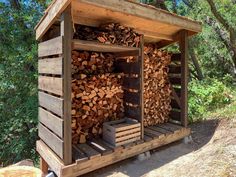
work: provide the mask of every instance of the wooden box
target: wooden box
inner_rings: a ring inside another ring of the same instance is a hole
[[[104,123],[103,126],[103,139],[112,145],[116,147],[122,145],[136,141],[141,139],[141,124],[136,120],[128,118],[124,118],[124,119],[108,122]]]

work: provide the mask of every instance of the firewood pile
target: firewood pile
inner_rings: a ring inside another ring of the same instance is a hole
[[[139,47],[140,41],[140,35],[137,33],[131,28],[122,26],[122,25],[115,23],[108,23],[110,24],[106,24],[99,26],[101,27],[90,27],[81,25],[77,25],[76,28],[76,32],[74,36],[74,38],[83,40],[96,41],[107,44],[115,44],[124,46]]]
[[[168,121],[169,115],[171,108],[170,104],[171,102],[171,87],[170,83],[168,79],[168,66],[171,61],[171,56],[166,52],[155,49],[155,45],[150,44],[145,46],[144,51],[145,58],[144,59],[144,126],[149,126],[158,124],[163,123]]]
[[[120,119],[124,117],[123,94],[123,81],[124,73],[114,73],[114,65],[115,57],[110,53],[103,53],[83,51],[72,51],[72,109],[71,113],[72,117],[72,141],[74,144],[81,143],[85,143],[87,139],[98,136],[102,134],[102,126],[103,122]]]

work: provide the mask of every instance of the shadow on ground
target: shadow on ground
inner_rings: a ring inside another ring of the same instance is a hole
[[[208,120],[192,124],[190,127],[192,131],[191,135],[194,143],[189,144],[185,144],[181,141],[175,142],[165,146],[156,149],[151,151],[151,158],[147,160],[141,161],[138,160],[134,157],[100,169],[82,176],[85,177],[103,177],[107,176],[122,177],[126,176],[135,177],[139,177],[144,175],[149,172],[162,166],[182,156],[197,150],[202,147],[210,141],[219,123],[219,120]],[[178,165],[180,164],[175,164]]]

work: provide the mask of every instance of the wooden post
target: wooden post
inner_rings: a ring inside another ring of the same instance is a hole
[[[188,37],[186,29],[179,32],[179,39],[180,39],[179,43],[181,55],[181,124],[185,127],[187,127],[188,119],[188,88],[187,90],[188,84]]]
[[[64,156],[63,161],[65,165],[68,165],[72,163],[72,142],[71,117],[71,49],[73,28],[72,27],[71,6],[68,6],[67,8],[62,15],[61,24],[61,36],[63,36],[63,90],[64,96],[63,94],[64,102],[63,109],[64,109],[63,113],[64,121]]]
[[[40,158],[40,168],[43,173],[44,176],[45,174],[45,177],[48,173],[48,169],[49,167],[46,161],[41,157]]]
[[[141,121],[140,119],[141,127],[141,139],[145,138],[144,137],[144,122],[143,124],[144,116],[144,108],[143,93],[144,87],[143,89],[144,85],[144,77],[143,79],[144,75],[144,37],[142,34],[141,38],[140,47],[140,52],[139,56],[140,55],[139,59],[141,64],[140,75],[141,79],[141,83],[139,84],[141,84],[140,89],[141,87],[140,94],[140,98],[141,100],[140,99],[141,106],[140,104],[141,114]]]

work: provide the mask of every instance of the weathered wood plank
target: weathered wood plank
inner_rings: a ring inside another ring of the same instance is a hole
[[[38,134],[41,139],[61,158],[63,158],[63,141],[54,134],[44,126],[40,123],[39,122],[38,129]]]
[[[126,74],[140,74],[141,70],[140,64],[139,62],[135,62],[127,63],[126,61],[122,60],[117,60],[117,62],[115,62],[115,67],[118,73],[119,72],[124,72]]]
[[[62,57],[58,57],[56,58],[50,58],[40,59],[38,62],[38,72],[41,74],[47,74],[62,75]]]
[[[36,30],[36,40],[40,39],[47,31],[56,20],[57,18],[65,9],[71,2],[73,0],[62,0],[58,1],[55,1],[47,12],[42,19],[35,28]]]
[[[181,85],[181,78],[177,77],[170,77],[169,79],[172,85]]]
[[[129,47],[123,46],[112,44],[105,44],[97,42],[89,41],[74,39],[72,42],[72,48],[78,50],[94,51],[97,52],[115,52],[132,51],[139,51],[139,49],[135,47]]]
[[[169,65],[169,73],[172,74],[180,74],[181,72],[181,66],[179,65]]]
[[[99,140],[94,139],[88,142],[90,146],[103,155],[109,154],[113,152],[113,150],[106,145],[106,144],[102,142],[102,140],[99,141]]]
[[[181,114],[180,110],[176,111],[178,110],[171,110],[170,115],[169,115],[171,119],[178,121],[182,120],[181,119]]]
[[[57,174],[56,175],[60,177],[61,175],[61,170],[64,165],[61,159],[41,140],[38,140],[36,143],[36,147],[37,151],[40,155],[47,163],[52,169],[53,167],[53,171]]]
[[[180,39],[179,43],[181,54],[181,122],[184,127],[187,127],[188,119],[188,88],[187,90],[188,84],[188,36],[187,31],[184,30],[180,32]]]
[[[176,62],[176,61],[180,62],[181,60],[181,54],[180,53],[176,53],[172,55],[171,60],[171,61]]]
[[[139,92],[135,93],[136,92],[130,92],[126,90],[124,92],[124,101],[128,103],[131,103],[135,105],[141,105],[140,100],[141,102],[140,97],[140,93]]]
[[[39,107],[39,113],[37,114],[39,114],[38,118],[39,116],[39,121],[43,124],[47,126],[47,127],[61,138],[63,138],[63,120],[60,118],[56,116],[44,109]]]
[[[39,76],[38,79],[38,88],[41,90],[45,91],[58,95],[62,96],[63,94],[63,87],[62,89],[63,83],[63,79],[61,78],[45,76]]]
[[[53,96],[43,92],[39,92],[38,94],[39,100],[39,105],[45,108],[62,117],[63,115],[63,99]]]
[[[132,107],[127,105],[125,107],[125,116],[131,118],[138,120],[141,120],[141,110],[140,106],[136,107]]]
[[[71,164],[72,162],[72,139],[71,118],[71,50],[72,52],[71,44],[73,36],[72,18],[71,15],[71,6],[68,6],[64,12],[61,18],[61,28],[60,33],[61,31],[61,36],[65,36],[63,38],[63,85],[64,96],[63,94],[64,102],[63,108],[64,118],[64,155],[63,162],[67,165]]]
[[[123,84],[124,87],[128,89],[130,89],[141,90],[140,86],[141,82],[141,78],[134,78],[128,77],[124,77]]]
[[[57,37],[47,41],[39,43],[38,46],[38,56],[40,57],[44,57],[54,55],[59,55],[63,53],[63,43],[62,45],[63,38],[64,37],[60,36],[58,37]]]
[[[79,144],[75,146],[82,151],[87,155],[89,159],[91,159],[101,156],[101,154],[97,151],[87,144]]]
[[[88,160],[88,156],[82,151],[78,148],[77,147],[76,145],[73,145],[72,150],[73,159],[75,160],[77,164],[85,161]]]

